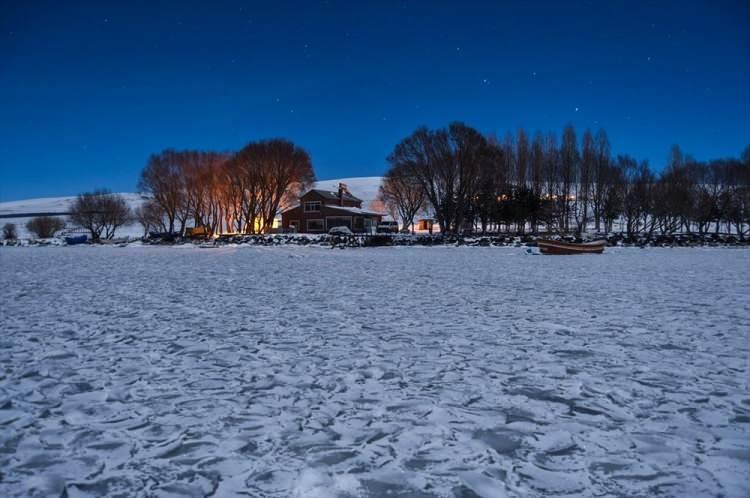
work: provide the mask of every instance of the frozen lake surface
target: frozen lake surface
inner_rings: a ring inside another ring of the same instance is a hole
[[[750,251],[727,249],[610,249],[603,256],[543,257],[510,248],[401,248],[338,250],[315,248],[235,248],[77,247],[73,248],[0,248],[0,496],[298,496],[303,497],[410,496],[750,496]]]

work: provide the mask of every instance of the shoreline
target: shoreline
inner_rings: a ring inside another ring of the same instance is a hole
[[[411,234],[388,234],[366,235],[357,234],[348,236],[297,234],[258,234],[254,235],[225,235],[213,240],[207,240],[180,238],[170,241],[145,238],[122,238],[105,241],[95,244],[88,242],[73,245],[122,247],[129,246],[152,246],[171,247],[194,246],[204,248],[240,246],[273,247],[297,246],[306,247],[339,248],[395,247],[461,247],[504,247],[535,248],[537,239],[553,239],[580,242],[580,238],[569,236],[562,237],[558,236],[498,234],[451,236]],[[650,236],[629,236],[619,233],[597,236],[587,236],[587,240],[607,240],[607,248],[622,247],[644,248],[649,247],[672,248],[738,247],[750,247],[750,239],[742,240],[732,234],[682,234]],[[0,241],[0,247],[65,247],[69,246],[62,237],[49,239],[21,239]]]

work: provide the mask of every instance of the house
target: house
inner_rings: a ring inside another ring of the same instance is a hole
[[[327,233],[331,228],[339,226],[346,226],[354,232],[372,232],[384,215],[380,213],[362,208],[362,200],[352,195],[345,184],[339,184],[338,191],[331,191],[319,189],[310,190],[301,196],[299,205],[290,208],[282,212],[282,228],[304,233]]]

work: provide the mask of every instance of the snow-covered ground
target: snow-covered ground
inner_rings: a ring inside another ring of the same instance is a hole
[[[342,250],[306,248],[82,247],[0,249],[0,496],[243,496],[725,496],[750,497],[750,298],[747,287],[750,251],[733,249],[610,249],[602,256],[544,257],[511,248],[401,248]]]

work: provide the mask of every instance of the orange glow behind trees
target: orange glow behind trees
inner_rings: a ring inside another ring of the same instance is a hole
[[[305,150],[285,139],[272,139],[249,143],[236,154],[215,152],[166,150],[151,157],[140,176],[139,189],[153,197],[151,208],[158,207],[166,229],[184,234],[189,224],[210,236],[225,233],[257,233],[270,231],[280,209],[295,202],[301,192],[312,184],[315,179],[310,158]]]

